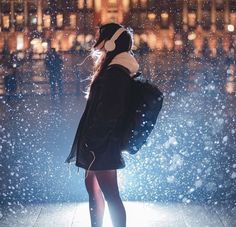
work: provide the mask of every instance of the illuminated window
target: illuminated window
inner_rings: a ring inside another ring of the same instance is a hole
[[[161,19],[165,21],[168,20],[169,15],[167,14],[169,13],[163,12],[165,13],[161,13]]]
[[[138,34],[134,34],[134,44],[137,48],[139,46],[140,42],[140,38]]]
[[[84,7],[84,0],[78,0],[77,5],[79,9],[83,9]]]
[[[96,12],[99,12],[100,11],[102,7],[102,3],[101,0],[96,0],[95,3],[95,8]]]
[[[89,9],[93,8],[93,0],[88,0],[86,1],[87,5],[87,8],[91,8]]]
[[[167,28],[169,24],[168,25],[169,19],[169,14],[167,12],[163,12],[162,14],[161,12],[161,21],[162,27],[163,27]]]
[[[24,48],[24,39],[23,34],[18,34],[17,37],[17,50],[23,50]]]
[[[19,24],[23,24],[23,19],[24,21],[23,15],[17,15],[16,18],[16,23]]]
[[[31,25],[36,25],[37,23],[37,19],[36,15],[30,15],[30,21]]]
[[[80,43],[84,43],[85,41],[85,36],[82,34],[77,36],[77,41]]]
[[[76,26],[76,15],[75,14],[71,14],[70,17],[70,26],[73,28],[77,27]]]
[[[144,42],[147,42],[147,38],[148,38],[147,34],[144,33],[140,35],[140,39]]]
[[[3,18],[3,28],[9,28],[10,26],[10,20],[9,15],[4,15]]]
[[[58,27],[62,27],[63,25],[63,14],[59,14],[56,16],[57,26]]]
[[[43,17],[43,23],[45,28],[50,28],[51,23],[51,19],[50,15],[46,15],[46,13]]]
[[[32,40],[31,40],[30,44],[32,45],[33,53],[42,53],[43,52],[42,41],[41,39],[35,38]]]
[[[230,15],[230,19],[231,25],[232,23],[235,27],[236,25],[236,13],[231,13]]]
[[[151,49],[155,49],[157,40],[156,39],[156,35],[154,33],[150,33],[148,36],[148,40],[147,41],[148,45]]]
[[[108,7],[111,8],[116,8],[117,6],[117,0],[109,0],[108,3]]]
[[[156,14],[154,13],[150,13],[149,12],[148,17],[150,21],[154,21],[156,17]]]
[[[88,34],[85,38],[85,42],[90,42],[93,38],[94,37],[90,34]]]
[[[130,1],[128,0],[124,0],[122,1],[124,12],[128,12],[129,10],[130,5]]]
[[[196,14],[194,13],[188,13],[188,25],[192,27],[194,27],[196,24]]]
[[[141,5],[142,7],[146,7],[147,5],[147,0],[141,0]]]

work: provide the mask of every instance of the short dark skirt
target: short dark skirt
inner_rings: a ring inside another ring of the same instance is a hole
[[[83,162],[79,160],[76,164],[76,166],[80,167],[86,170],[95,170],[93,171],[100,170],[108,170],[121,169],[125,167],[125,163],[121,155],[121,158],[113,157],[112,156],[110,152],[109,156],[104,157],[102,156],[96,157],[96,155],[95,154],[95,159],[92,153],[91,156],[91,162]]]
[[[110,140],[107,144],[105,144],[103,152],[96,153],[96,151],[90,151],[87,149],[84,150],[82,149],[77,152],[76,162],[76,166],[80,167],[87,170],[108,170],[121,169],[125,167],[125,163],[120,147],[116,141],[114,141]]]

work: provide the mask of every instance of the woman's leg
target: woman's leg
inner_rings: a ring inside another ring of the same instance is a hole
[[[89,195],[89,205],[91,222],[91,226],[94,227],[102,227],[104,212],[105,204],[103,196],[100,188],[95,174],[94,171],[88,171],[88,173],[87,177],[85,179],[85,183],[87,191]],[[85,173],[86,175],[87,173],[87,172]]]
[[[108,204],[109,209],[112,220],[113,226],[116,227],[126,227],[126,212],[124,206],[120,197],[119,192],[117,181],[117,171],[115,170],[106,170],[104,171],[95,171],[96,177],[101,189]]]

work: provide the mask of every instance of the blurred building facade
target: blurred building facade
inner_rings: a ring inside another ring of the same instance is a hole
[[[145,42],[151,50],[181,50],[187,45],[192,47],[196,54],[201,52],[208,48],[212,55],[216,55],[218,50],[228,51],[235,42],[236,12],[236,0],[0,0],[0,53],[9,48],[9,52],[30,50],[36,53],[44,53],[47,49],[49,43],[59,51],[68,51],[80,45],[86,46],[94,37],[96,26],[109,22],[118,22],[133,28],[135,33],[134,38],[136,48]]]

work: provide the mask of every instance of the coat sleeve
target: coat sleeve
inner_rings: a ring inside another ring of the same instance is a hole
[[[90,125],[88,126],[86,142],[90,148],[95,150],[106,142],[109,136],[114,133],[114,128],[117,124],[120,118],[125,112],[126,104],[125,106],[126,97],[129,85],[129,76],[117,70],[111,68],[111,69],[107,71],[104,77],[102,82],[100,96],[98,99],[99,101],[95,109],[94,117]]]

